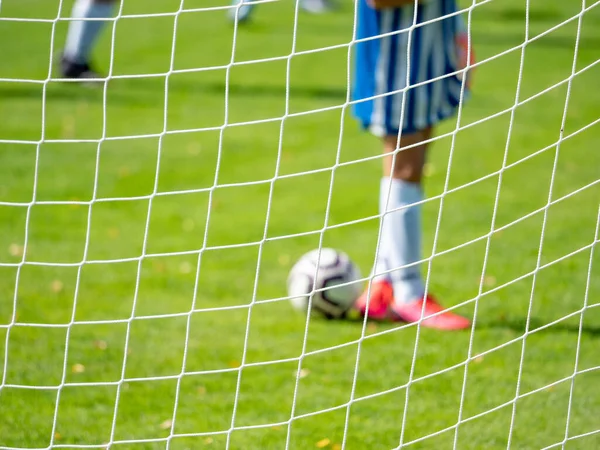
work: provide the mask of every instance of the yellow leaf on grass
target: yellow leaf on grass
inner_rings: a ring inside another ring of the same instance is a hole
[[[329,446],[330,442],[331,442],[329,438],[324,438],[316,443],[316,447],[319,448],[324,448],[328,446]]]
[[[293,375],[295,376],[293,377],[303,378],[307,377],[310,373],[309,369],[303,368],[299,371],[299,373],[295,371]]]
[[[61,280],[53,280],[50,286],[52,291],[52,292],[57,293],[61,292],[63,288],[63,284]]]
[[[101,340],[96,340],[94,343],[95,348],[96,348],[100,350],[104,350],[107,348],[107,344],[105,341]]]
[[[85,372],[85,366],[82,364],[77,363],[72,366],[72,372],[75,373],[81,373]]]
[[[191,264],[188,262],[182,262],[180,266],[180,272],[183,274],[187,274],[191,272],[192,268]]]
[[[481,280],[482,285],[486,287],[492,287],[496,285],[496,279],[494,276],[490,275],[487,275],[483,277],[483,280]]]
[[[19,244],[14,243],[9,245],[9,252],[11,256],[17,257],[21,257],[23,254],[23,246],[19,245]]]
[[[164,430],[170,429],[172,426],[172,421],[171,419],[167,419],[160,424],[160,428]]]

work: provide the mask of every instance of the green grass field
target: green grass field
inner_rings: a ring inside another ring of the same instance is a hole
[[[593,254],[600,199],[600,90],[600,10],[593,8],[584,14],[562,141],[557,149],[574,57],[578,18],[529,43],[520,66],[526,27],[524,0],[498,0],[479,4],[473,13],[473,39],[479,60],[473,97],[465,106],[454,143],[449,134],[434,143],[425,187],[431,201],[424,206],[425,254],[431,254],[440,210],[442,214],[429,273],[431,289],[447,306],[463,304],[457,311],[477,318],[475,331],[450,334],[413,327],[368,324],[363,332],[362,322],[310,320],[305,339],[305,318],[293,312],[287,301],[268,301],[285,295],[285,278],[296,257],[320,244],[345,249],[366,275],[372,262],[378,226],[379,142],[359,130],[346,106],[348,42],[353,38],[353,3],[344,1],[337,13],[321,16],[299,15],[295,42],[292,1],[261,5],[253,23],[237,32],[232,63],[233,30],[219,10],[118,20],[111,75],[151,75],[111,80],[103,92],[53,80],[44,84],[13,81],[48,79],[51,47],[60,52],[68,23],[3,21],[6,17],[54,19],[59,15],[59,0],[3,0],[0,25],[0,448],[92,447],[120,449],[342,449],[369,450],[393,448],[416,440],[411,449],[534,449],[557,444],[566,437],[600,431],[600,253]],[[536,37],[579,13],[582,2],[530,0],[529,37]],[[178,11],[179,0],[127,0],[124,15]],[[99,68],[109,71],[112,29],[106,30],[95,54]],[[567,441],[567,449],[599,449],[600,433]],[[185,9],[225,5],[223,1],[186,0]],[[452,119],[438,130],[441,137],[457,127]],[[69,17],[71,0],[64,2],[60,18]],[[301,354],[302,377],[295,383]]]

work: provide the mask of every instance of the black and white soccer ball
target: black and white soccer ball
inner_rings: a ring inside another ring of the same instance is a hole
[[[361,275],[357,267],[344,252],[329,248],[322,248],[313,250],[301,256],[290,271],[287,282],[288,295],[294,308],[301,312],[324,317],[331,319],[344,317],[359,296],[362,290]]]

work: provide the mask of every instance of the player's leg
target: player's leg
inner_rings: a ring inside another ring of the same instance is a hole
[[[62,75],[67,78],[101,78],[90,66],[90,58],[94,45],[107,21],[97,19],[108,19],[112,17],[116,0],[76,0],[71,13],[72,19],[79,19],[70,22],[69,28],[65,45],[61,60],[61,67]]]
[[[236,7],[228,9],[228,16],[231,21],[236,21],[236,17],[238,23],[242,23],[250,19],[253,8],[254,10],[253,0],[232,0],[231,5]],[[298,0],[300,3],[300,7],[305,11],[314,14],[324,13],[330,9],[329,2],[326,0]]]
[[[421,207],[424,197],[422,186],[422,179],[428,144],[432,131],[431,126],[413,133],[402,135],[398,147],[398,139],[396,135],[388,135],[383,138],[384,155],[383,164],[383,175],[380,188],[380,210],[382,218],[378,257],[374,270],[374,280],[356,304],[362,314],[368,314],[370,318],[379,319],[390,318],[414,323],[424,317],[422,325],[442,329],[460,329],[468,327],[470,323],[467,319],[444,310],[431,295],[425,295],[425,288],[420,267],[422,256],[421,241],[422,243]],[[370,304],[367,311],[367,300]]]
[[[382,216],[382,225],[376,260],[372,272],[373,281],[357,302],[357,307],[362,314],[366,313],[369,298],[368,313],[370,318],[381,320],[389,318],[390,308],[396,292],[400,298],[419,298],[423,296],[424,290],[418,266],[405,266],[420,259],[420,212],[418,207],[407,208],[407,206],[422,200],[421,181],[425,160],[427,144],[419,144],[429,138],[432,130],[428,126],[425,130],[401,136],[400,145],[397,152],[398,139],[397,135],[388,135],[383,137],[384,156],[383,161],[383,176],[380,182],[379,212]],[[391,272],[393,267],[401,267],[400,271]],[[394,284],[392,278],[398,278],[398,282]]]
[[[326,0],[300,0],[300,4],[303,10],[310,13],[315,14],[319,14],[327,12],[330,8],[330,3]]]
[[[419,263],[422,259],[421,238],[422,233],[421,216],[421,203],[424,199],[422,179],[428,145],[426,141],[430,139],[432,132],[430,126],[424,129],[401,137],[399,150],[397,150],[397,136],[391,135],[384,137],[384,174],[381,185],[381,202],[387,204],[384,210],[381,242],[387,249],[387,262],[392,270],[389,277],[393,291],[393,299],[391,308],[394,318],[409,322],[416,322],[422,317],[433,316],[423,321],[423,325],[443,329],[460,329],[468,327],[470,323],[467,319],[444,310],[431,295],[425,295],[425,288]]]
[[[375,264],[372,273],[373,281],[357,302],[357,307],[362,314],[367,313],[367,302],[369,298],[368,313],[370,318],[382,320],[390,317],[390,305],[394,303],[394,298],[412,300],[421,298],[425,292],[418,265],[410,265],[421,259],[421,223],[419,202],[423,200],[421,182],[428,144],[422,142],[429,140],[432,128],[428,127],[423,130],[401,136],[400,143],[397,135],[388,134],[382,138],[384,154],[383,163],[383,176],[380,182],[379,205],[379,212],[382,217],[381,231]]]
[[[231,21],[237,21],[239,24],[248,20],[255,6],[252,4],[252,0],[232,0],[231,5],[235,7],[228,9],[228,16]]]

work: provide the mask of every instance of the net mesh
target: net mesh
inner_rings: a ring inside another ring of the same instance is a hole
[[[435,153],[426,167],[429,191],[424,203],[426,243],[422,264],[428,290],[441,290],[456,311],[472,316],[472,329],[455,337],[433,333],[417,325],[324,321],[294,315],[285,295],[285,277],[294,259],[312,248],[343,247],[366,272],[377,250],[376,193],[364,174],[378,182],[378,143],[361,134],[350,120],[352,65],[356,17],[355,4],[316,18],[305,14],[299,2],[257,2],[256,24],[227,26],[222,15],[232,7],[184,0],[155,4],[120,2],[99,46],[107,77],[92,91],[58,78],[55,64],[68,23],[71,1],[1,2],[0,24],[17,43],[7,43],[9,59],[0,65],[0,95],[6,98],[0,135],[2,237],[0,315],[2,376],[0,386],[0,448],[401,448],[407,446],[445,448],[551,448],[598,443],[592,391],[587,389],[598,377],[596,310],[599,228],[597,155],[590,155],[598,135],[597,94],[589,90],[597,76],[597,1],[563,6],[532,1],[460,3],[478,56],[474,98],[431,139]]]

